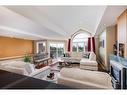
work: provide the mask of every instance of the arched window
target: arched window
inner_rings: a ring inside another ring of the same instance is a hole
[[[72,39],[72,51],[75,52],[79,52],[88,51],[88,38],[90,37],[90,33],[84,32],[83,33],[79,33],[75,35],[74,36]]]

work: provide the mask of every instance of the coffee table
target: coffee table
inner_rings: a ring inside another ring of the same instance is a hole
[[[66,67],[70,67],[71,68],[72,67],[71,62],[72,61],[66,61],[61,59],[60,61],[59,59],[59,66],[57,66],[61,68]]]
[[[49,82],[56,83],[57,83],[58,74],[59,73],[55,71],[51,71],[54,72],[54,78],[53,79],[47,78],[47,74],[46,76],[41,79],[44,80],[45,80]]]

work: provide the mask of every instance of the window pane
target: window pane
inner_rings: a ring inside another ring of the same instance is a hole
[[[73,43],[73,47],[72,50],[73,52],[77,52],[77,43]]]
[[[51,43],[50,46],[50,57],[55,58],[61,57],[63,55],[64,51],[64,43]]]
[[[85,45],[84,49],[86,50],[83,51],[88,51],[88,42],[87,40],[84,44],[85,44],[84,47]]]
[[[90,34],[86,32],[78,34],[74,37],[77,38],[82,38],[82,39],[86,38],[90,36]]]
[[[60,46],[58,46],[58,57],[61,57],[63,55],[64,51],[64,46],[62,45]],[[59,45],[59,44],[58,43],[58,45]]]
[[[50,57],[55,58],[57,58],[57,52],[52,50],[50,50]]]
[[[73,45],[72,50],[74,52],[79,52],[88,51],[88,37],[90,37],[90,34],[86,32],[84,33],[82,33],[78,34],[74,37],[72,43],[73,41]]]
[[[83,52],[84,50],[84,43],[78,43],[78,50],[79,52]]]
[[[59,50],[61,51],[58,51],[58,57],[61,57],[63,55],[64,51],[63,50]]]
[[[51,44],[50,49],[50,57],[55,58],[57,57],[57,53],[55,52],[57,52],[57,48],[53,45],[53,47]]]
[[[82,42],[86,41],[89,36],[90,38],[90,34],[86,33],[82,33],[78,34],[74,37],[73,42]]]

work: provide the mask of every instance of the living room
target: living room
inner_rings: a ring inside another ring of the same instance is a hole
[[[126,89],[126,76],[122,75],[126,75],[127,49],[127,35],[126,25],[127,15],[127,6],[0,6],[0,44],[0,63],[1,75],[5,71],[9,71],[5,73],[17,74],[14,76],[20,76],[27,77],[27,82],[31,80],[30,85],[29,86],[22,83],[18,84],[16,83],[21,79],[8,83],[2,84],[1,88],[7,89],[12,88],[29,88],[34,89],[41,88],[45,88],[49,87],[51,89],[55,88],[82,89]],[[114,69],[118,66],[118,67],[122,73],[117,73],[122,76],[116,76]],[[39,86],[32,84],[32,82],[40,84]],[[117,58],[123,61],[117,62],[116,63]],[[46,82],[46,86],[41,85]],[[2,82],[6,82],[6,80],[2,80]],[[54,86],[50,87],[49,84]],[[0,77],[1,79],[4,75]],[[110,13],[114,12],[114,14]]]

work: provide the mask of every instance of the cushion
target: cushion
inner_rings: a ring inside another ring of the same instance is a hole
[[[25,75],[23,74],[27,74],[26,73],[24,68],[19,68],[12,66],[6,65],[8,66],[6,66],[2,69],[4,70],[15,73]]]
[[[42,74],[46,75],[50,73],[50,66],[46,66],[40,69],[35,69],[35,71],[28,76],[37,76],[35,77],[39,76],[41,77],[44,75]],[[40,75],[41,75],[42,76],[40,76]]]
[[[82,57],[85,58],[89,59],[90,54],[91,53],[87,52],[85,53],[84,53]]]
[[[91,61],[82,59],[80,62],[80,65],[91,66],[96,66],[97,68],[98,64],[96,61]]]
[[[87,70],[83,70],[76,68],[63,68],[60,72],[60,76],[68,79],[72,79],[72,81],[75,80],[77,80],[77,82],[81,82],[79,81],[86,83],[87,82],[88,83],[102,87],[111,87],[112,86],[111,82],[111,78],[110,75],[104,72],[94,71]]]
[[[70,57],[70,54],[68,53],[64,53],[63,56],[66,57]]]
[[[90,52],[90,54],[89,59],[92,60],[96,61],[96,56],[94,52]]]

